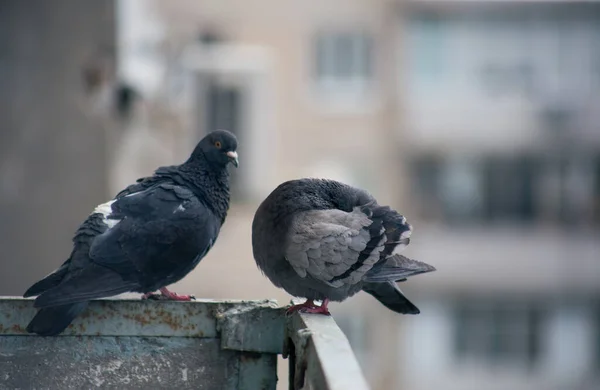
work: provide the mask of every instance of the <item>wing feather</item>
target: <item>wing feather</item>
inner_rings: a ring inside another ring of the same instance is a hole
[[[289,230],[285,256],[298,275],[304,278],[309,275],[334,287],[339,287],[347,283],[357,284],[364,275],[379,260],[379,254],[383,249],[383,237],[378,238],[374,244],[368,227],[374,222],[357,207],[351,213],[336,209],[326,210],[315,210],[298,213],[292,223],[291,229]]]

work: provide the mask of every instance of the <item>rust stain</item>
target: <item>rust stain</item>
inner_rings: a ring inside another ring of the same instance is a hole
[[[177,330],[181,328],[182,324],[180,319],[175,317],[170,313],[163,310],[162,310],[159,314],[164,323],[169,326],[172,330]]]
[[[102,323],[118,321],[122,323],[123,320],[136,323],[143,327],[150,326],[167,326],[172,332],[185,332],[188,336],[199,337],[205,337],[202,327],[195,321],[198,314],[210,315],[208,311],[201,307],[200,313],[194,305],[183,305],[170,303],[162,304],[149,303],[145,306],[140,307],[138,303],[121,303],[117,306],[112,302],[101,302],[95,301],[88,310],[84,311],[77,322],[70,324],[67,328],[67,334],[79,337],[86,334],[100,336],[102,331],[94,332],[91,328],[88,332],[88,326],[101,327]],[[26,329],[22,325],[6,323],[0,325],[0,334],[27,334]],[[16,304],[28,310],[32,309],[33,301]],[[5,319],[12,318],[12,313],[5,313]]]
[[[136,321],[137,322],[143,326],[148,325],[151,323],[151,319],[147,318],[140,314],[131,315],[129,314],[123,314],[123,318],[130,320]]]
[[[149,325],[151,322],[148,318],[143,316],[144,315],[136,314],[134,317],[135,320],[139,323],[145,326],[145,325]]]
[[[15,324],[10,328],[13,332],[18,333],[26,333],[26,331],[22,326],[18,324]]]

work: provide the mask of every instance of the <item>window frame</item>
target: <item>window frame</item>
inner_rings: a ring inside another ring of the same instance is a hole
[[[476,300],[461,299],[460,303],[456,304],[453,310],[453,355],[460,363],[484,362],[486,366],[509,365],[531,369],[543,363],[541,358],[540,349],[543,342],[542,338],[543,320],[543,308],[531,302],[524,303],[507,300],[480,301]],[[510,346],[497,344],[503,340],[510,340]]]
[[[374,100],[376,80],[377,51],[376,42],[372,33],[362,28],[342,28],[316,31],[311,40],[311,78],[312,94],[322,102],[340,104],[354,109],[360,104]],[[344,62],[343,59],[353,58],[351,63]]]

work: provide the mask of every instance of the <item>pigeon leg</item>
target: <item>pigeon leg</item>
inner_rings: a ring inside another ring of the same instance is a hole
[[[161,294],[165,297],[171,300],[180,301],[190,301],[196,298],[192,295],[180,295],[176,293],[170,291],[165,287],[164,287],[160,289]]]
[[[301,304],[291,306],[286,310],[286,314],[289,315],[297,311],[307,313],[319,314],[330,315],[329,311],[327,307],[329,300],[327,299],[323,300],[323,302],[321,306],[316,305],[313,300],[308,300]]]

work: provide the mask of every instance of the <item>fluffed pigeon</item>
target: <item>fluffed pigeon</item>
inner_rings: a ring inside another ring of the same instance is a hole
[[[419,309],[403,295],[396,283],[414,275],[434,271],[435,267],[397,254],[409,244],[412,228],[403,216],[387,206],[380,206],[370,194],[365,191],[333,180],[317,179],[300,179],[286,182],[280,185],[264,200],[255,213],[252,228],[253,254],[259,269],[277,286],[294,296],[307,298],[307,302],[289,307],[288,313],[296,311],[329,314],[327,306],[329,301],[342,301],[362,290],[370,294],[392,311],[404,314],[419,314]],[[322,300],[321,306],[315,305],[314,300]]]
[[[228,212],[230,198],[228,164],[238,165],[237,140],[230,132],[219,130],[209,134],[200,141],[188,160],[181,165],[157,168],[153,176],[142,178],[122,191],[112,200],[97,207],[79,227],[73,239],[73,249],[69,258],[54,272],[32,286],[25,292],[24,297],[40,295],[35,299],[35,305],[39,310],[27,328],[28,332],[48,336],[60,333],[86,308],[89,300],[129,292],[143,293],[145,298],[151,296],[153,291],[159,290],[166,299],[191,300],[191,296],[179,295],[168,290],[166,286],[178,281],[193,270],[214,244]]]

